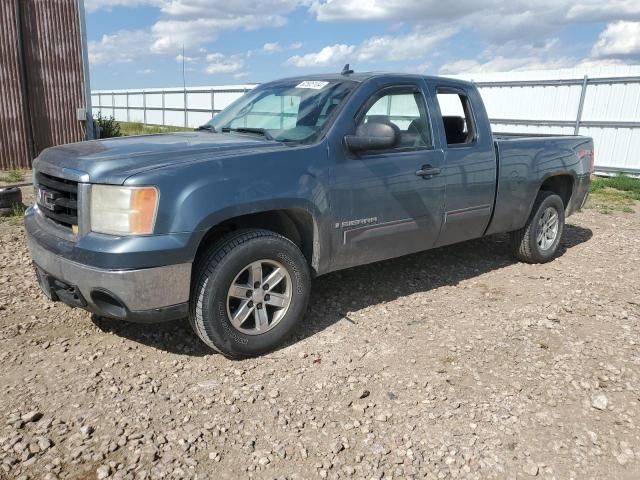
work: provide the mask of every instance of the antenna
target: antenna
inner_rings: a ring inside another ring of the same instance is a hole
[[[346,64],[345,64],[341,73],[341,75],[349,75],[354,73],[354,70],[350,69],[350,65],[348,63]]]
[[[186,92],[186,87],[185,68],[185,53],[184,42],[182,45],[182,72],[183,88]]]
[[[185,68],[185,53],[184,42],[182,45],[182,70],[183,90],[183,94],[184,116],[184,127],[187,127],[188,123],[187,97],[186,85]]]

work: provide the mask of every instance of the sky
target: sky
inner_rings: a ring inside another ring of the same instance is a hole
[[[179,87],[183,85],[183,59],[186,86],[230,85],[262,82],[288,76],[339,71],[346,62],[357,71],[387,71],[429,74],[447,74],[563,68],[640,63],[640,0],[457,0],[450,2],[433,0],[85,0],[88,42],[92,89]]]

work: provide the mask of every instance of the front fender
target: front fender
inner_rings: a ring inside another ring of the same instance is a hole
[[[326,231],[320,222],[329,220],[328,174],[326,148],[321,144],[304,146],[229,158],[209,160],[181,166],[177,165],[131,179],[131,183],[157,185],[160,190],[160,202],[155,230],[157,234],[169,234],[186,231],[193,236],[190,247],[194,256],[202,239],[213,227],[236,217],[270,211],[297,209],[309,212],[314,221],[314,226],[318,232]]]

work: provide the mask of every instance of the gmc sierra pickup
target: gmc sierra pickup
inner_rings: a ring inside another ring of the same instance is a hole
[[[497,233],[510,232],[514,255],[524,262],[547,262],[555,256],[562,237],[565,217],[581,208],[587,196],[594,156],[592,139],[579,136],[500,136],[493,134],[481,97],[471,82],[415,75],[354,73],[348,70],[341,74],[309,76],[269,82],[251,90],[194,132],[97,140],[46,149],[34,163],[35,204],[26,212],[25,221],[29,247],[42,290],[50,299],[115,319],[148,322],[188,318],[196,334],[208,346],[230,357],[256,356],[279,346],[305,314],[313,276]]]

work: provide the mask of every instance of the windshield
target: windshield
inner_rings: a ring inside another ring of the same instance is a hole
[[[346,80],[336,81],[298,81],[275,82],[256,87],[219,113],[202,128],[211,127],[218,132],[227,132],[234,131],[264,135],[266,138],[284,142],[304,142],[313,141],[321,131],[327,120],[355,87],[356,82]]]

